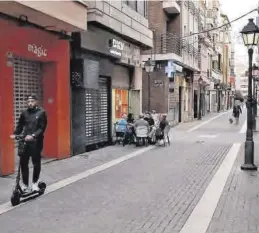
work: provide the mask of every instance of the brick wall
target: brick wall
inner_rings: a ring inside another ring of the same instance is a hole
[[[175,15],[170,18],[168,22],[168,32],[170,33],[174,33],[179,37],[181,37],[181,14],[177,15]]]
[[[181,15],[176,15],[168,16],[166,12],[164,11],[163,6],[163,2],[161,1],[148,1],[148,6],[147,15],[149,22],[149,28],[154,31],[154,40],[153,42],[154,46],[152,50],[152,54],[157,54],[161,53],[161,40],[165,40],[166,38],[167,37],[161,35],[165,35],[165,33],[174,33],[178,36],[180,37],[181,33]],[[142,52],[142,54],[151,54],[151,51],[151,50],[147,50]]]
[[[165,71],[154,71],[154,72],[150,74],[150,81],[151,91],[150,95],[151,101],[150,110],[155,110],[160,113],[167,113],[168,111],[168,89],[169,81],[164,72]],[[144,71],[143,70],[142,89],[142,106],[143,112],[147,111],[148,109],[148,74]],[[163,82],[163,86],[155,87],[154,82],[156,81],[161,81]]]
[[[161,1],[148,1],[148,13],[149,27],[151,30],[155,30],[155,33],[159,35],[160,35],[166,32],[166,26],[167,16],[164,10],[163,9],[163,2]]]

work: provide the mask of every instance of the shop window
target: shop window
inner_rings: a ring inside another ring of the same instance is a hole
[[[112,90],[112,94],[113,108],[113,121],[115,122],[121,118],[123,114],[128,114],[128,90],[122,89],[114,89]]]

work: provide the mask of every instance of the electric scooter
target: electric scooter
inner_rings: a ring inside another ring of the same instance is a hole
[[[39,191],[34,191],[24,192],[21,188],[20,183],[21,167],[20,162],[18,168],[18,169],[15,186],[11,197],[11,202],[12,206],[16,206],[20,204],[20,202],[25,202],[25,201],[33,199],[44,194],[46,187],[46,183],[42,182],[39,182],[38,187],[39,187]],[[26,142],[20,136],[16,136],[15,139],[18,140],[23,140],[24,145],[26,146]]]

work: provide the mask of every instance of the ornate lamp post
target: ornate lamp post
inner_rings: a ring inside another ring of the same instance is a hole
[[[199,109],[198,116],[198,120],[201,120],[202,118],[202,113],[201,109],[202,105],[202,96],[201,92],[202,88],[203,80],[201,77],[198,79],[199,88],[200,92],[199,99]]]
[[[248,50],[249,60],[249,67],[248,88],[247,110],[247,128],[245,146],[245,159],[244,163],[241,167],[242,170],[257,170],[257,166],[254,163],[254,151],[253,130],[253,111],[252,106],[253,102],[252,89],[252,78],[253,80],[252,71],[252,70],[253,47],[258,45],[259,40],[259,28],[254,24],[253,19],[249,19],[249,23],[245,26],[241,32],[245,46],[247,46]]]
[[[144,66],[146,73],[147,71],[148,77],[148,110],[150,113],[151,109],[151,84],[150,75],[154,70],[155,65],[154,64],[151,60],[151,58],[148,58],[148,61],[146,61]]]

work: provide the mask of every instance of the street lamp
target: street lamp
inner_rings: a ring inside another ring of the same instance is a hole
[[[254,163],[254,151],[253,130],[253,118],[252,101],[253,103],[252,96],[252,69],[253,47],[257,46],[259,38],[259,28],[254,24],[253,19],[249,19],[249,23],[245,26],[241,32],[245,46],[247,46],[248,50],[249,60],[249,67],[248,88],[247,110],[247,129],[246,133],[245,150],[245,159],[244,163],[241,167],[242,170],[257,170],[257,166]]]
[[[146,72],[147,72],[148,76],[148,110],[150,113],[151,107],[151,86],[150,75],[154,70],[155,65],[154,64],[151,60],[151,58],[148,58],[148,59],[145,63],[144,67]]]
[[[202,113],[201,111],[202,103],[202,96],[201,92],[203,81],[204,80],[200,77],[198,80],[199,88],[200,92],[199,99],[199,107],[198,120],[201,120],[202,119],[202,115],[201,117]]]

